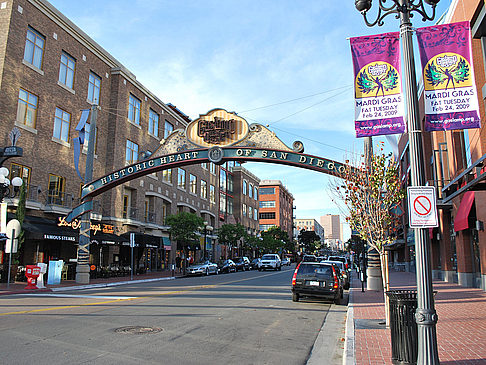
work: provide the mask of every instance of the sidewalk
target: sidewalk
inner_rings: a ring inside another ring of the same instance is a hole
[[[95,279],[90,279],[89,285],[78,284],[73,280],[64,280],[58,285],[46,285],[48,288],[35,290],[29,290],[23,289],[27,286],[27,282],[20,282],[10,283],[9,288],[7,288],[7,283],[0,283],[0,295],[46,292],[50,292],[63,290],[88,288],[103,287],[117,285],[130,282],[130,276],[124,276],[122,277],[101,278]],[[150,281],[167,280],[182,276],[180,273],[175,273],[173,277],[171,270],[155,272],[132,276],[133,280],[138,282],[142,281],[145,282]],[[44,280],[47,280],[46,275]]]
[[[486,293],[480,289],[462,287],[458,285],[441,281],[433,281],[433,290],[438,292],[435,298],[435,308],[438,316],[437,329],[437,336],[439,359],[442,364],[486,364]],[[353,364],[391,364],[391,349],[390,330],[378,323],[385,319],[383,292],[369,291],[361,292],[361,283],[354,272],[349,304],[346,334],[347,338],[346,352],[347,356],[343,363],[348,365]],[[416,277],[414,273],[394,271],[390,270],[390,286],[392,290],[397,289],[416,290]]]

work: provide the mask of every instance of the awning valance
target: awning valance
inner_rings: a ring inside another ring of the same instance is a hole
[[[475,193],[473,191],[469,191],[464,194],[462,199],[454,221],[454,231],[460,231],[469,228],[468,221],[468,217],[475,197]]]

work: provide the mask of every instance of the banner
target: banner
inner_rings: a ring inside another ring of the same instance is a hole
[[[363,137],[403,133],[406,129],[404,118],[404,107],[401,83],[400,64],[400,55],[399,32],[395,32],[371,36],[356,37],[350,39],[354,70],[355,100],[355,128],[357,137]]]
[[[480,128],[479,108],[473,68],[473,61],[471,47],[471,34],[469,21],[421,28],[416,29],[423,71],[425,112],[425,131],[451,130],[475,128]]]

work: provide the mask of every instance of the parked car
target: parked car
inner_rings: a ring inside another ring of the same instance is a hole
[[[190,265],[186,270],[186,274],[189,275],[201,275],[218,274],[218,265],[208,260],[194,264]]]
[[[350,264],[348,258],[343,256],[330,256],[326,259],[329,261],[340,261],[344,263],[345,265],[346,270],[351,271],[352,267],[351,269]]]
[[[250,268],[255,270],[256,269],[260,270],[261,264],[261,260],[260,258],[256,258],[252,260],[250,264]]]
[[[334,261],[326,260],[320,262],[325,263],[329,263],[335,265],[338,269],[343,279],[343,286],[346,291],[350,288],[350,275],[346,268],[344,263],[341,261]]]
[[[317,257],[314,255],[310,255],[306,254],[308,255],[304,255],[302,259],[302,262],[318,262]]]
[[[283,257],[281,264],[282,262],[282,267],[283,265],[290,266],[291,263],[290,258],[286,257],[284,259]]]
[[[236,258],[233,260],[236,266],[236,271],[241,271],[250,270],[250,262],[248,258],[249,257],[238,257],[240,258]]]
[[[225,273],[236,272],[236,266],[234,262],[230,259],[226,259],[228,260],[221,260],[218,264],[218,268],[220,273]]]
[[[281,270],[281,260],[278,254],[266,254],[262,256],[261,261],[261,266],[259,270],[264,270],[268,269]]]
[[[343,287],[335,266],[329,263],[306,262],[302,262],[297,266],[292,279],[292,301],[297,302],[304,296],[324,298],[324,299],[332,301],[336,304],[340,304],[343,297]]]

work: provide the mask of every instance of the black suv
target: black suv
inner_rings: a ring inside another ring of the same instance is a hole
[[[233,259],[233,260],[236,265],[236,271],[240,271],[250,270],[250,260],[246,257],[240,257],[238,258]]]
[[[343,288],[340,274],[334,265],[330,264],[313,262],[302,262],[297,266],[292,279],[292,299],[295,303],[303,296],[307,296],[318,297],[333,301],[336,304],[340,304],[343,297]]]

